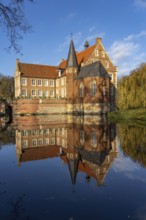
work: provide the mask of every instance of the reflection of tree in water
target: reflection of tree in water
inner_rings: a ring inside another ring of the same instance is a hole
[[[17,197],[19,198],[15,201],[10,200],[12,201],[10,201],[11,209],[9,216],[10,219],[13,220],[20,220],[25,211],[24,204],[24,200],[23,202],[25,195],[24,193],[24,195]],[[23,216],[23,220],[24,219],[29,220],[30,218],[28,217],[24,218]]]
[[[126,156],[130,156],[134,161],[138,162],[141,166],[146,167],[146,127],[137,127],[120,124],[119,126],[118,124],[118,135],[120,139],[121,145],[121,147],[123,151]]]

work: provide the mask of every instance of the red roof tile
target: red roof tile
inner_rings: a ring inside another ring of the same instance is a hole
[[[96,46],[97,45],[93,45],[84,50],[80,52],[76,52],[77,60],[79,67],[81,64],[81,62],[86,62],[91,55],[94,50]],[[60,63],[59,68],[66,68],[66,66],[67,60],[64,60]]]
[[[22,74],[24,77],[41,78],[47,78],[54,79],[58,77],[58,67],[56,66],[49,66],[45,65],[31,64],[23,63],[19,63],[19,69]]]

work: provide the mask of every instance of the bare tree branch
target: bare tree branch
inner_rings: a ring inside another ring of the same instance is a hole
[[[2,27],[5,32],[9,40],[10,44],[8,47],[8,50],[13,49],[16,53],[20,53],[22,49],[20,43],[19,45],[19,41],[23,39],[23,34],[27,33],[27,32],[31,31],[31,27],[28,23],[25,17],[24,10],[24,3],[27,1],[34,2],[34,0],[9,0],[8,4],[6,5],[3,4],[1,0],[0,1],[0,19],[1,21],[0,26]]]

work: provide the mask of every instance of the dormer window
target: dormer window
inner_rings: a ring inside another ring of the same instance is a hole
[[[60,78],[61,74],[61,70],[58,70],[58,75]]]

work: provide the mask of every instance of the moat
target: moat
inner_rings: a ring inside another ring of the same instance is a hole
[[[18,116],[13,118],[11,123],[6,123],[1,117],[0,128],[0,219],[5,220],[32,220],[49,219],[54,220],[58,219],[65,220],[97,219],[106,220],[122,220],[127,219],[138,220],[142,220],[146,219],[146,127],[142,126],[132,126],[124,124],[118,124],[108,123],[105,117],[93,116],[86,116],[82,117],[63,115],[53,115],[49,116]]]

